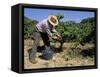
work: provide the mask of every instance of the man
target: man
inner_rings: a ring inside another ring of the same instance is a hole
[[[36,33],[35,31],[34,35],[33,39],[34,37],[34,42],[31,53],[29,55],[29,59],[32,63],[36,63],[36,58],[37,46],[39,46],[40,38],[41,36],[45,46],[45,50],[50,49],[50,42],[52,39],[56,39],[60,40],[60,38],[61,38],[59,34],[55,29],[55,28],[58,24],[58,20],[56,16],[52,15],[49,15],[51,16],[48,16],[48,18],[43,20],[44,21],[39,22],[36,26]],[[53,34],[51,33],[56,33],[56,36],[58,37],[53,37]]]

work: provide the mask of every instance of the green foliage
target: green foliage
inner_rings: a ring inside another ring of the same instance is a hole
[[[95,34],[96,30],[95,25],[95,21],[93,20],[95,20],[93,17],[89,18],[91,17],[82,20],[80,23],[76,23],[75,21],[68,21],[64,22],[60,21],[64,18],[64,15],[62,14],[58,14],[56,15],[59,21],[59,24],[57,28],[56,26],[56,29],[61,35],[63,39],[61,42],[62,45],[65,41],[70,42],[78,42],[82,44],[87,42],[90,43],[88,42],[95,43]],[[35,30],[34,26],[38,23],[37,22],[36,20],[32,20],[26,17],[24,17],[24,37],[27,38],[31,38],[32,37]]]
[[[65,25],[58,25],[57,30],[61,35],[63,39],[63,41],[74,41],[76,39],[78,31],[79,31],[79,28],[74,25],[70,25],[66,23]]]
[[[80,41],[85,42],[90,42],[94,43],[95,41],[95,37],[96,33],[95,35],[96,31],[95,22],[93,17],[91,18],[83,19],[80,24],[80,28],[82,29],[81,34],[81,36],[80,36],[82,40]]]
[[[83,19],[80,23],[94,23],[95,19],[92,17],[88,17],[90,18]]]
[[[64,18],[64,15],[62,14],[58,14],[56,15],[58,20],[59,21]]]
[[[89,42],[94,43],[95,41],[95,22],[93,16],[92,18],[88,18],[84,19],[79,23],[75,23],[74,21],[62,22],[61,21],[56,29],[57,29],[57,30],[61,35],[63,39],[63,42],[67,41],[70,42],[74,42],[72,41],[76,42],[80,42],[81,44],[84,43]]]
[[[24,17],[24,38],[31,38],[32,37],[35,30],[35,28],[34,28],[37,22],[36,20],[32,20],[26,17]]]

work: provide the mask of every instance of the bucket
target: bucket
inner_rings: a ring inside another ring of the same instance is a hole
[[[47,50],[49,51],[43,50],[42,58],[46,60],[49,60],[53,58],[53,50],[51,49]]]

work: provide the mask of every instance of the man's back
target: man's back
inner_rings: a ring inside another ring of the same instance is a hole
[[[49,28],[47,21],[47,19],[43,19],[45,20],[40,21],[36,26],[39,31],[42,32],[46,32],[46,28]]]

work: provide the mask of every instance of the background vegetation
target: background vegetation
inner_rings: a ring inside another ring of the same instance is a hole
[[[59,24],[57,28],[56,27],[57,30],[61,35],[63,39],[63,42],[62,43],[66,42],[64,41],[71,42],[78,42],[83,45],[85,43],[95,43],[96,29],[94,17],[91,17],[84,19],[79,23],[77,23],[73,21],[64,21],[66,22],[61,21],[64,17],[64,15],[60,14],[57,15],[59,22]],[[25,17],[24,20],[24,34],[25,40],[27,38],[31,38],[35,30],[34,31],[34,27],[38,22],[39,21],[28,19],[30,18]]]

